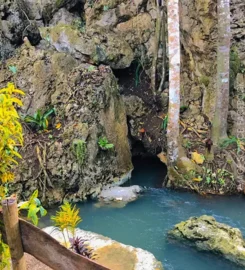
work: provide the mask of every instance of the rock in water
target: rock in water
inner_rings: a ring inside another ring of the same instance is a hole
[[[121,187],[117,186],[106,188],[103,189],[99,195],[98,198],[103,201],[120,201],[127,202],[134,201],[138,196],[142,189],[140,186],[134,185],[133,186],[127,187]]]
[[[131,246],[122,244],[111,239],[95,233],[94,232],[86,231],[80,229],[76,229],[75,236],[86,240],[88,246],[92,248],[93,252],[96,256],[95,257],[95,261],[113,270],[163,270],[162,264],[155,258],[153,254],[145,250]],[[61,243],[64,243],[64,237],[62,233],[53,227],[48,227],[43,230],[49,234]],[[67,243],[69,237],[65,232],[66,241]]]
[[[221,255],[227,259],[241,266],[245,266],[245,242],[239,229],[231,227],[225,224],[217,222],[212,216],[204,215],[200,217],[193,217],[176,225],[172,230],[168,233],[170,237],[178,240],[185,241],[189,244],[195,246],[200,250],[210,251],[215,253]]]

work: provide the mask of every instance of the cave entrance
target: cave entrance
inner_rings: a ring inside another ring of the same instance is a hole
[[[162,188],[165,179],[167,174],[167,169],[166,165],[161,162],[158,157],[148,156],[135,156],[132,160],[134,167],[134,169],[132,173],[132,178],[128,181],[127,185],[137,185],[148,188]]]

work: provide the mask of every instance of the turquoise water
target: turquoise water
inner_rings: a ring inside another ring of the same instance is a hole
[[[238,228],[245,234],[245,209],[244,211],[245,200],[245,196],[219,197],[201,197],[195,194],[186,192],[181,192],[165,189],[158,188],[165,174],[163,165],[149,160],[136,162],[132,178],[129,184],[140,184],[148,187],[142,196],[137,200],[130,203],[124,208],[96,208],[93,202],[82,203],[78,204],[83,221],[80,226],[83,229],[88,230],[102,234],[120,242],[145,249],[153,253],[163,264],[166,270],[205,270],[209,269],[222,270],[240,270],[241,268],[223,259],[209,253],[201,252],[197,251],[193,248],[187,247],[181,244],[174,242],[168,241],[166,234],[175,224],[192,216],[199,216],[205,214],[214,216],[217,220]]]

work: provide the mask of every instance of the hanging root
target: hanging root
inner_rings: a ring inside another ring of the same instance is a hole
[[[44,179],[42,183],[43,185],[42,191],[43,189],[42,201],[44,201],[46,196],[47,183],[48,185],[48,186],[53,188],[53,186],[47,172],[45,166],[46,168],[46,145],[45,145],[42,152],[42,158],[41,156],[41,152],[39,146],[36,146],[36,151],[38,159],[39,162],[41,167],[41,171],[39,172],[38,176],[41,175],[42,171],[44,174]]]
[[[160,38],[161,24],[161,13],[160,9],[159,2],[160,1],[156,0],[156,4],[157,14],[155,30],[155,45],[153,59],[152,63],[151,78],[151,85],[152,91],[154,98],[156,95],[156,79],[157,63],[159,47]]]
[[[161,35],[162,49],[162,68],[161,81],[158,90],[158,92],[160,92],[164,89],[163,88],[165,82],[166,74],[166,37],[166,14],[163,6],[162,5],[161,16],[161,29],[162,37]]]

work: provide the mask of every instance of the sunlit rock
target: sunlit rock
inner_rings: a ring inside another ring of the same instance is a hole
[[[95,261],[107,267],[112,270],[163,270],[162,264],[154,257],[154,255],[147,251],[142,249],[120,243],[111,239],[95,233],[88,231],[77,229],[75,235],[80,238],[87,240],[88,246],[92,248],[94,252],[95,256]],[[53,227],[48,227],[43,230],[49,234],[61,243],[68,242],[67,234],[65,234],[66,242],[62,233]]]
[[[200,250],[210,251],[220,255],[233,262],[241,266],[245,266],[245,242],[239,229],[231,227],[225,224],[217,222],[214,217],[205,215],[199,217],[193,217],[186,221],[184,221],[178,224],[169,232],[169,236],[172,238],[183,241],[189,244],[194,246]]]

